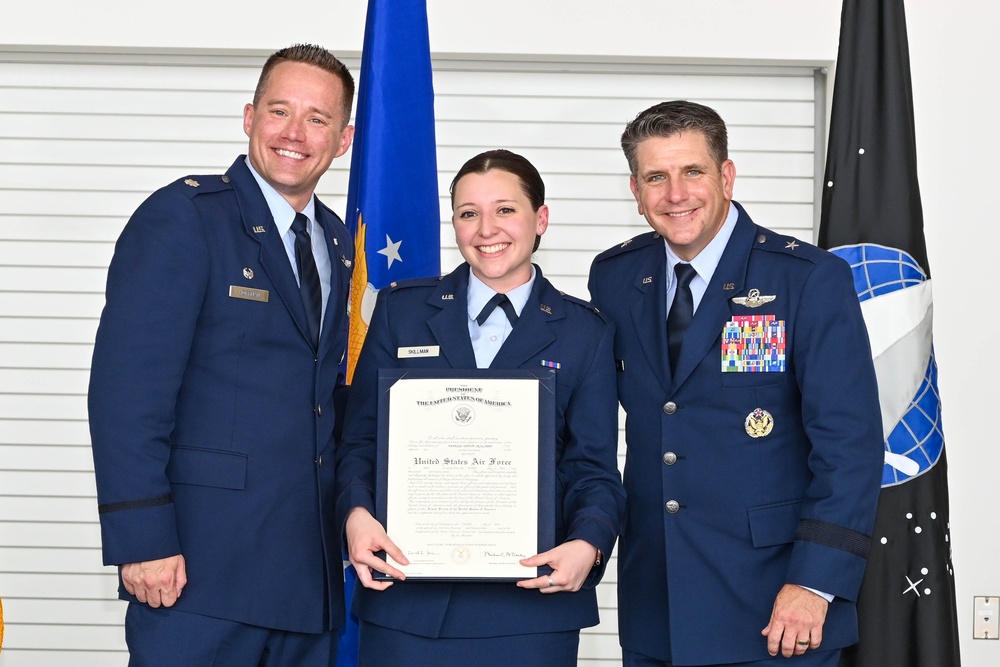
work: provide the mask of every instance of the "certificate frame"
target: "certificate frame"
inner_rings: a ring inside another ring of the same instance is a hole
[[[440,389],[440,401],[426,401],[427,404],[449,404],[446,409],[460,406],[463,394],[455,388],[487,386],[512,391],[537,384],[537,428],[529,429],[538,436],[517,446],[533,448],[537,464],[537,474],[530,482],[537,498],[535,549],[529,553],[489,552],[483,547],[481,554],[484,559],[510,556],[514,561],[504,566],[477,563],[475,568],[465,568],[466,563],[452,553],[452,561],[446,568],[440,564],[422,572],[420,567],[398,567],[407,573],[407,581],[484,582],[507,582],[528,579],[551,573],[551,567],[525,568],[517,564],[517,560],[555,547],[555,516],[556,374],[552,368],[524,369],[396,369],[379,369],[376,489],[376,516],[392,539],[394,526],[407,521],[413,524],[413,517],[399,508],[399,494],[409,494],[410,487],[390,488],[390,467],[399,465],[399,456],[417,461],[406,441],[390,442],[390,425],[398,422],[393,422],[392,393],[397,386],[409,390],[399,382],[426,381],[417,386]],[[470,561],[477,558],[476,548],[489,541],[489,534],[476,535],[481,541],[468,550]],[[418,544],[415,550],[424,555],[436,548]],[[388,575],[373,570],[373,576],[380,580],[395,580]],[[444,559],[448,554],[433,554],[430,558]],[[409,545],[396,543],[406,554]],[[516,565],[519,572],[514,574],[509,570]],[[386,561],[385,551],[377,554]],[[521,425],[522,432],[532,425]],[[529,448],[525,456],[533,454]]]

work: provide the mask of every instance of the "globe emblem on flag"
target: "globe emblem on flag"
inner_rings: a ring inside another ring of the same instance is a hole
[[[940,401],[937,382],[937,368],[932,346],[925,362],[923,378],[901,417],[885,439],[886,461],[883,468],[882,486],[887,487],[904,483],[928,471],[940,458],[944,445]],[[872,244],[858,244],[834,248],[830,251],[845,260],[851,265],[858,299],[862,302],[902,290],[915,289],[927,280],[925,272],[909,254],[898,249]]]

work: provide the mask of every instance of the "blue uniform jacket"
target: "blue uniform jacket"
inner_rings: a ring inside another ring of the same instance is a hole
[[[666,338],[665,241],[654,232],[643,234],[597,256],[591,269],[590,290],[594,302],[615,325],[619,400],[625,411],[627,452],[624,479],[631,509],[619,544],[619,634],[624,649],[684,665],[727,663],[767,659],[766,638],[759,633],[768,623],[776,594],[785,583],[799,584],[835,595],[823,631],[823,649],[842,647],[858,641],[855,601],[862,577],[879,492],[883,453],[881,420],[867,334],[848,265],[827,252],[755,225],[739,204],[739,220],[684,339],[676,372],[669,368]],[[722,372],[724,326],[736,316],[771,315],[784,323],[784,372]],[[751,297],[743,306],[733,298]]]
[[[610,555],[623,520],[625,497],[617,465],[617,417],[612,349],[614,329],[585,302],[558,293],[537,268],[533,290],[516,324],[490,368],[538,369],[543,359],[561,364],[556,373],[556,544],[580,537]],[[338,523],[341,527],[349,509],[362,505],[374,514],[374,489],[376,454],[377,377],[379,368],[472,369],[477,368],[468,328],[467,291],[469,266],[465,263],[443,278],[415,279],[381,290],[351,387],[343,444],[338,450]],[[594,625],[599,621],[595,588],[606,567],[602,562],[578,592],[545,595],[507,583],[462,583],[398,582],[382,593],[357,586],[353,608],[358,617],[379,625],[429,637],[479,637],[568,630]],[[398,348],[439,345],[440,356],[397,359]]]
[[[344,618],[340,540],[334,522],[333,395],[347,338],[347,301],[354,247],[345,226],[331,211],[317,202],[316,217],[324,232],[332,262],[331,285],[318,354],[309,342],[306,315],[294,274],[262,193],[241,155],[225,175],[191,176],[156,191],[134,213],[117,243],[108,278],[107,300],[96,339],[89,395],[90,420],[105,564],[124,564],[184,554],[189,581],[174,609],[278,629],[314,633],[341,626]],[[122,599],[133,599],[120,587]]]

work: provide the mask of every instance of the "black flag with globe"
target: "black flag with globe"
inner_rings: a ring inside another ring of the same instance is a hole
[[[842,652],[841,667],[957,667],[960,663],[954,578],[951,560],[947,472],[936,362],[932,341],[932,297],[918,181],[909,61],[903,0],[844,0],[824,188],[819,243],[850,263],[868,330],[878,380],[885,446],[882,488],[869,559],[858,602],[860,643]]]

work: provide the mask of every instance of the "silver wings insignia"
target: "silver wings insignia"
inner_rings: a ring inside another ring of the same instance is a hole
[[[755,308],[775,300],[777,296],[773,295],[761,295],[759,289],[754,288],[754,289],[749,290],[747,297],[733,297],[732,301],[737,304],[751,308]]]

